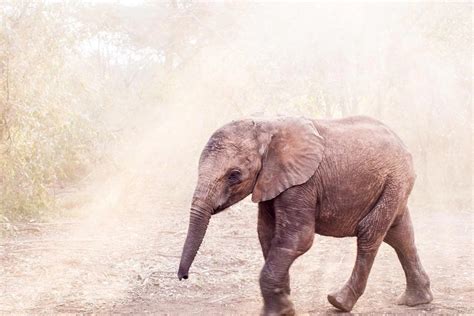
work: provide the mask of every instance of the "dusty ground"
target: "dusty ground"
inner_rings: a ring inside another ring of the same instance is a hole
[[[186,314],[258,314],[261,303],[257,280],[263,261],[256,234],[256,207],[247,201],[213,218],[204,243],[191,270],[190,279],[179,282],[176,277],[180,253],[187,229],[187,205],[159,201],[150,198],[145,202],[149,207],[135,210],[73,220],[69,222],[34,223],[18,225],[15,235],[3,239],[0,245],[0,313],[46,313],[69,312]],[[404,276],[394,251],[384,244],[377,257],[366,292],[354,308],[354,313],[437,313],[442,314],[474,313],[472,213],[467,211],[439,212],[415,208],[412,212],[415,224],[417,243],[424,266],[431,277],[435,299],[432,304],[411,308],[394,304],[396,298],[404,289]],[[312,249],[295,263],[291,270],[293,298],[298,313],[337,313],[325,299],[328,292],[342,285],[350,274],[355,257],[355,239],[340,239],[317,236]]]

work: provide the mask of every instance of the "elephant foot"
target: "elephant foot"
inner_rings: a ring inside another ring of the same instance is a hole
[[[425,288],[413,289],[406,289],[404,293],[399,296],[397,300],[397,304],[400,305],[415,306],[417,305],[430,303],[433,299],[433,296],[431,291],[429,287]]]
[[[288,295],[284,294],[272,302],[272,306],[265,306],[261,314],[263,316],[292,316],[296,315],[296,313],[293,304],[289,298]]]
[[[260,314],[263,316],[293,316],[297,314],[293,308],[288,308],[277,312],[275,311],[264,311]]]
[[[344,286],[343,288],[339,290],[328,295],[328,300],[333,306],[342,311],[346,312],[350,312],[357,301],[359,296],[356,296],[353,290],[351,290],[348,286]]]

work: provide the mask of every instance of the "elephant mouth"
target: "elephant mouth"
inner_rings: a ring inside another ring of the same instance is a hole
[[[224,210],[226,209],[220,206],[218,207],[212,211],[212,215],[218,214],[219,213],[223,211]]]
[[[227,209],[230,205],[231,204],[227,203],[223,205],[219,205],[210,213],[213,215],[217,214]]]

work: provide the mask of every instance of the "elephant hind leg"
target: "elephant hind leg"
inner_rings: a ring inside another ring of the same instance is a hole
[[[406,291],[398,298],[397,303],[403,305],[413,306],[428,303],[432,301],[433,297],[430,287],[430,281],[428,276],[424,270],[419,259],[414,241],[414,232],[408,208],[397,223],[389,229],[384,241],[394,248],[400,261],[406,277]]]
[[[359,298],[364,292],[367,284],[368,277],[378,250],[402,202],[398,197],[396,191],[387,186],[384,190],[373,208],[361,221],[357,227],[357,252],[356,261],[353,270],[349,279],[342,288],[328,295],[328,300],[332,305],[341,310],[347,312],[351,311],[353,307]]]
[[[371,248],[366,248],[363,242],[359,236],[357,243],[357,251],[356,262],[350,277],[344,286],[340,289],[328,295],[328,301],[335,307],[345,312],[350,312],[360,296],[364,293],[367,283],[368,277],[381,242],[376,242],[372,243]]]

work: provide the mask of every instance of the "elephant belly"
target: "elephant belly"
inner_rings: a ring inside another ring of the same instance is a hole
[[[336,237],[348,237],[357,235],[357,228],[360,221],[370,212],[380,196],[383,189],[383,183],[374,183],[374,187],[358,188],[357,192],[350,190],[344,190],[336,195],[329,195],[323,196],[317,205],[316,213],[315,232],[320,235]]]

